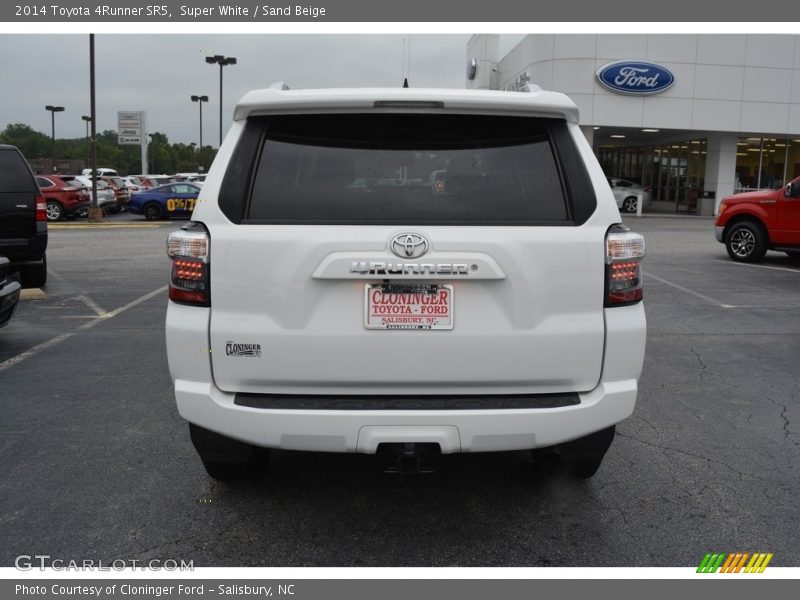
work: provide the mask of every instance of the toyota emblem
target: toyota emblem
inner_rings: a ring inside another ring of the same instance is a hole
[[[403,233],[393,237],[390,244],[390,248],[393,253],[399,257],[404,258],[416,258],[425,254],[429,248],[429,244],[426,238],[416,233]]]

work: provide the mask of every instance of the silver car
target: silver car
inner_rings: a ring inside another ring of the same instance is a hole
[[[116,195],[112,189],[105,181],[97,180],[97,198],[98,206],[104,210],[104,212],[109,211],[113,212],[117,210],[117,206]],[[92,181],[90,177],[79,175],[62,175],[62,179],[81,189],[85,196],[91,200],[92,188]]]
[[[622,212],[633,213],[637,211],[637,206],[640,199],[643,203],[643,208],[648,206],[651,200],[650,191],[631,181],[618,178],[607,178],[615,198],[617,206]]]

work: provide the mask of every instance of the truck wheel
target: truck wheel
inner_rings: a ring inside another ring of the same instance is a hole
[[[22,288],[41,288],[46,285],[47,275],[47,267],[46,256],[43,256],[41,263],[30,265],[25,265],[20,268],[20,281]]]
[[[265,473],[267,468],[269,451],[222,435],[190,423],[190,433],[191,439],[209,476],[220,481],[237,481],[261,478]]]
[[[637,209],[638,200],[635,196],[631,196],[624,199],[622,206],[624,212],[630,213],[634,213]]]
[[[741,221],[731,226],[727,234],[725,240],[726,249],[730,257],[737,262],[756,262],[762,259],[767,249],[767,236],[761,225],[752,221]]]

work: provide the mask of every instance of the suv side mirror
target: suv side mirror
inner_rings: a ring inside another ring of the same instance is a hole
[[[797,191],[794,186],[792,182],[791,182],[786,185],[785,190],[785,196],[788,197],[793,197],[797,195]]]

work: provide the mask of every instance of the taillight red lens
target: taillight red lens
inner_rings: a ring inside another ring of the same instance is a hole
[[[208,258],[210,242],[208,234],[204,227],[197,223],[193,223],[178,231],[171,233],[167,242],[167,252],[172,260],[170,277],[169,298],[174,301],[205,306],[210,306],[209,282],[210,283]]]
[[[606,293],[605,306],[617,306],[631,304],[641,301],[643,297],[641,269],[641,260],[645,254],[645,246],[643,237],[621,226],[614,226],[608,232],[606,238]]]
[[[36,221],[47,221],[47,205],[44,197],[40,195],[36,197],[35,205],[36,207]]]

